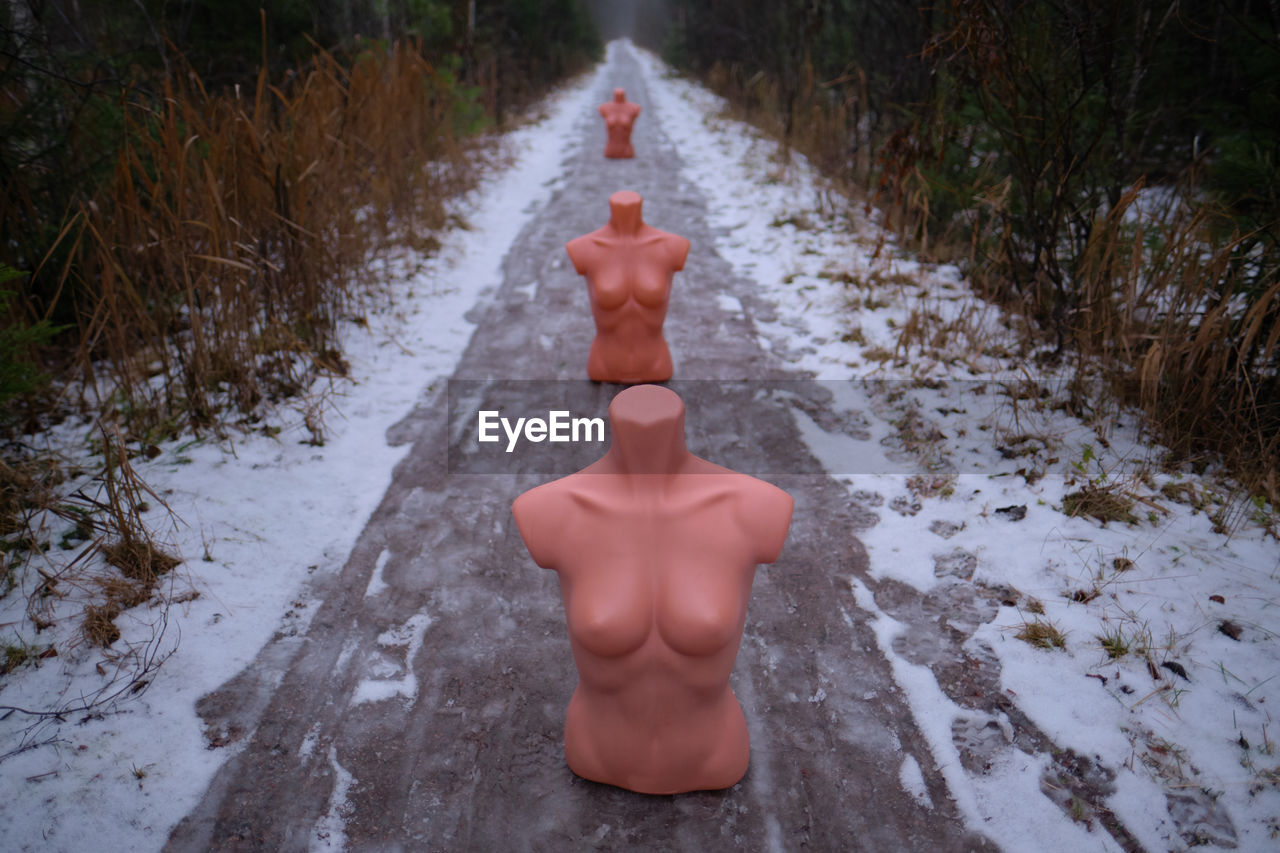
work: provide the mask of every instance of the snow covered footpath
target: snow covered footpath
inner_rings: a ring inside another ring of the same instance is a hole
[[[955,269],[919,265],[827,188],[799,157],[783,162],[774,145],[744,124],[720,118],[724,104],[704,90],[670,77],[654,58],[639,51],[655,113],[709,204],[720,251],[777,311],[757,324],[762,343],[795,367],[840,387],[851,379],[896,378],[873,394],[842,397],[889,457],[902,450],[931,459],[930,474],[915,477],[866,471],[866,442],[827,433],[797,413],[814,453],[848,485],[849,500],[875,509],[881,521],[863,534],[874,580],[896,580],[924,594],[960,582],[1000,592],[1005,601],[991,619],[963,612],[941,614],[975,658],[996,661],[1004,695],[1058,746],[1090,759],[1104,771],[1095,786],[1139,843],[1152,851],[1202,845],[1269,851],[1280,828],[1280,765],[1269,708],[1280,702],[1276,606],[1280,601],[1280,552],[1273,508],[1229,503],[1226,489],[1188,470],[1171,470],[1119,419],[1084,424],[1052,409],[1052,400],[1023,396],[1016,346],[998,313],[974,299]],[[183,520],[166,539],[187,558],[173,583],[200,596],[173,606],[155,653],[174,652],[145,691],[97,714],[71,714],[38,728],[16,711],[0,721],[0,755],[25,742],[38,744],[0,762],[0,847],[6,850],[157,850],[236,745],[209,751],[195,702],[244,668],[275,633],[302,632],[314,610],[307,582],[337,572],[408,448],[388,446],[386,431],[450,373],[472,331],[465,314],[499,281],[506,248],[562,174],[562,161],[595,117],[592,76],[548,102],[546,118],[507,137],[514,163],[489,181],[458,210],[471,229],[452,232],[435,258],[402,257],[370,270],[386,281],[385,307],[346,333],[353,381],[334,382],[324,447],[312,447],[300,418],[274,437],[245,435],[232,445],[174,443],[136,469]],[[1116,850],[1092,805],[1061,797],[1045,751],[1020,749],[1010,719],[961,707],[946,696],[912,640],[917,627],[891,617],[864,583],[849,579],[868,619],[966,820],[1009,850]],[[4,678],[0,704],[40,709],[67,703],[101,682],[102,653],[83,645]],[[1087,488],[1126,499],[1134,522],[1071,518],[1061,510],[1071,495]],[[121,615],[122,644],[151,641],[156,613],[144,606]],[[1017,637],[1031,624],[1059,629],[1066,648],[1038,648]],[[0,598],[0,633],[19,623],[27,588]],[[905,759],[897,781],[925,797],[917,764]],[[901,347],[902,333],[923,323],[938,333]]]
[[[1280,555],[1275,508],[1242,502],[1208,477],[1161,466],[1161,451],[1138,438],[1128,413],[1087,424],[1062,413],[1032,385],[1005,318],[973,296],[955,268],[922,265],[895,248],[894,240],[831,190],[799,156],[788,158],[752,127],[729,119],[721,99],[671,75],[652,55],[637,50],[661,124],[685,162],[684,176],[707,196],[713,226],[723,230],[715,248],[776,307],[776,318],[757,322],[762,344],[850,399],[850,417],[862,418],[887,455],[904,449],[931,462],[927,472],[913,477],[868,471],[866,442],[827,433],[797,412],[813,453],[847,485],[851,500],[875,508],[881,520],[864,535],[874,578],[899,580],[924,594],[960,579],[1004,597],[997,614],[974,629],[970,612],[943,613],[936,618],[962,637],[973,658],[998,660],[1001,690],[1054,744],[1092,761],[1102,814],[1057,784],[1046,752],[1020,749],[1008,718],[961,707],[946,696],[915,645],[914,627],[892,619],[856,578],[851,583],[966,820],[1008,850],[1114,850],[1118,844],[1100,824],[1108,809],[1121,819],[1135,841],[1153,852],[1201,846],[1274,851],[1280,831],[1280,757],[1270,708],[1280,706]],[[1118,496],[1133,522],[1067,516],[1062,507],[1080,493]],[[891,379],[870,396],[840,392],[842,380]],[[1047,649],[1018,638],[1029,626],[1046,634]],[[903,763],[902,782],[908,789],[919,768]],[[1048,627],[1061,631],[1065,648],[1053,647]]]
[[[562,175],[565,157],[585,138],[580,123],[593,118],[598,73],[583,78],[545,102],[543,118],[506,136],[502,144],[512,159],[455,207],[467,227],[442,235],[444,247],[429,260],[407,255],[377,263],[369,271],[384,283],[364,326],[350,324],[343,341],[353,379],[333,382],[322,448],[303,443],[310,435],[299,416],[276,436],[240,435],[233,444],[174,442],[153,460],[134,460],[136,470],[182,520],[173,530],[159,530],[167,545],[188,561],[174,572],[173,595],[191,599],[171,607],[163,635],[157,637],[156,610],[143,605],[119,616],[123,645],[142,644],[158,657],[173,652],[143,693],[90,714],[79,713],[33,727],[33,718],[15,711],[0,721],[0,754],[35,744],[0,763],[0,847],[7,851],[153,850],[162,847],[175,823],[194,807],[231,748],[209,750],[195,702],[244,668],[276,632],[302,632],[310,618],[307,581],[339,570],[409,446],[389,446],[386,432],[451,373],[473,331],[466,313],[501,282],[501,263],[508,247]],[[112,676],[114,664],[89,645],[81,644],[36,668],[25,667],[4,678],[0,705],[34,709],[68,706]],[[0,629],[6,644],[16,642],[28,589],[15,589],[0,601]],[[168,525],[157,508],[150,521]]]

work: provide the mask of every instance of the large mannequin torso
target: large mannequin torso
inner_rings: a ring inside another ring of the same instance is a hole
[[[579,683],[569,704],[565,726],[565,757],[571,769],[582,777],[646,793],[663,794],[730,787],[747,771],[749,740],[744,715],[728,683],[741,638],[755,566],[776,560],[785,539],[793,504],[789,495],[769,484],[707,462],[686,451],[683,442],[683,405],[673,392],[653,385],[622,391],[609,408],[614,441],[605,457],[578,473],[528,491],[513,504],[514,516],[535,563],[558,572]]]
[[[670,352],[662,331],[669,302],[672,276],[683,268],[691,245],[687,239],[644,225],[641,216],[642,197],[632,191],[620,191],[610,197],[611,221],[601,229],[570,241],[565,247],[577,272],[587,278],[588,293],[597,333],[588,355],[588,376],[593,380],[631,384],[664,381],[672,377],[673,367]]]
[[[607,138],[604,154],[606,158],[621,159],[634,157],[634,149],[630,139],[635,122],[641,111],[641,106],[626,101],[625,89],[615,88],[613,94],[613,99],[599,106],[598,111],[605,121]]]

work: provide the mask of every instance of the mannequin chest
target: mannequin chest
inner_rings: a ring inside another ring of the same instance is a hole
[[[739,642],[755,568],[744,538],[724,512],[702,510],[688,515],[683,520],[658,524],[635,519],[618,519],[614,524],[593,524],[588,540],[575,544],[576,556],[559,570],[570,636],[586,650],[601,657],[619,657],[640,651],[648,644],[658,643],[686,657],[710,657]]]
[[[663,256],[660,244],[654,243],[649,246],[621,247],[596,265],[587,276],[594,303],[603,310],[616,310],[633,301],[646,308],[663,309],[668,301],[673,271]]]

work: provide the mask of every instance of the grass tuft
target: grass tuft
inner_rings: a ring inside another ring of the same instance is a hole
[[[1090,484],[1080,490],[1067,494],[1063,499],[1062,511],[1070,517],[1084,516],[1093,518],[1105,524],[1114,521],[1120,521],[1130,524],[1135,524],[1139,521],[1132,511],[1135,502],[1126,495],[1112,488],[1097,486]]]
[[[162,551],[147,542],[129,541],[122,541],[103,546],[102,551],[107,562],[118,568],[125,577],[136,581],[151,582],[180,564],[181,560]]]
[[[90,644],[102,648],[108,648],[121,637],[121,631],[114,621],[121,611],[119,604],[109,600],[106,604],[98,605],[87,605],[84,609],[83,634]]]
[[[154,583],[133,581],[122,578],[107,578],[98,580],[97,585],[108,603],[118,604],[120,608],[125,609],[131,608],[145,603],[151,599],[154,588]]]
[[[1051,623],[1037,618],[1031,622],[1025,623],[1022,629],[1014,636],[1038,648],[1047,649],[1057,648],[1066,650],[1066,638],[1064,633]]]
[[[1131,652],[1131,646],[1120,627],[1106,634],[1096,637],[1101,646],[1107,653],[1110,659],[1115,660],[1123,657]]]

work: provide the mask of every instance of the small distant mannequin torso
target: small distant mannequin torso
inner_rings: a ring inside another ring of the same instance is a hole
[[[630,139],[635,122],[641,111],[641,107],[626,100],[625,89],[615,88],[613,94],[613,100],[599,106],[598,110],[605,122],[607,138],[604,154],[606,158],[618,159],[633,158],[635,153]]]
[[[669,349],[662,332],[670,296],[673,274],[683,269],[691,245],[688,239],[647,226],[641,219],[642,197],[633,191],[619,191],[610,196],[610,222],[602,228],[568,242],[565,247],[578,274],[585,276],[596,333],[588,357],[588,375],[591,380],[631,384],[666,381],[672,377],[673,365]]]
[[[514,518],[535,563],[558,573],[579,682],[566,712],[564,749],[569,768],[580,777],[644,793],[663,794],[727,788],[740,780],[748,768],[749,741],[745,718],[728,682],[740,644],[755,567],[778,558],[791,520],[793,500],[787,493],[766,482],[717,466],[691,454],[684,445],[684,405],[674,391],[651,384],[623,390],[610,405],[612,445],[603,458],[577,473],[527,491],[513,505]]]

